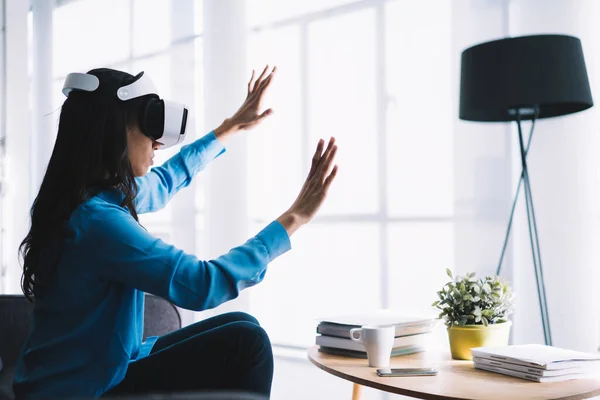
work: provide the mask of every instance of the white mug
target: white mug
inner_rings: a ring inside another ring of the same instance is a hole
[[[350,330],[350,338],[354,341],[364,344],[367,353],[368,361],[370,367],[388,367],[390,363],[390,359],[395,336],[395,326],[383,326],[367,325],[360,328],[354,328]]]

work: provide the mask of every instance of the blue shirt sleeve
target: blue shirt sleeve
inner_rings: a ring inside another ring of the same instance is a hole
[[[107,205],[95,210],[88,210],[84,219],[87,229],[82,229],[80,239],[81,251],[94,259],[93,264],[97,269],[94,273],[102,278],[113,280],[164,298],[183,308],[199,311],[216,307],[222,303],[237,297],[241,290],[259,283],[264,278],[268,263],[291,248],[289,238],[285,229],[279,222],[274,221],[244,244],[213,260],[204,261],[152,236],[123,208],[116,205]]]
[[[190,184],[195,174],[204,169],[209,162],[225,152],[224,146],[216,137],[213,130],[210,133],[190,144],[182,147],[180,151],[160,166],[152,168],[145,176],[136,178],[136,182],[138,186],[138,193],[134,201],[135,208],[138,214],[156,211],[165,207],[168,202],[181,188],[186,187]]]

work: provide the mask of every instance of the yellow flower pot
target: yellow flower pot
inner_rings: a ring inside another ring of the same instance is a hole
[[[448,332],[452,358],[460,360],[472,360],[471,348],[487,346],[503,346],[508,345],[511,321],[497,324],[489,324],[487,327],[483,325],[475,325],[453,326],[448,328]]]

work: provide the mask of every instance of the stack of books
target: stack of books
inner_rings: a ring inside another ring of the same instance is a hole
[[[600,354],[581,352],[537,344],[528,344],[526,345],[515,345],[499,347],[480,347],[471,349],[475,368],[481,369],[537,382],[554,382],[574,379],[595,378],[600,377]]]
[[[319,351],[326,353],[367,359],[366,349],[363,344],[350,339],[350,329],[359,328],[364,325],[395,326],[395,338],[391,356],[405,355],[420,352],[426,349],[428,339],[437,322],[433,317],[418,317],[399,315],[385,310],[362,314],[345,315],[321,319],[317,327],[316,343],[319,347]]]

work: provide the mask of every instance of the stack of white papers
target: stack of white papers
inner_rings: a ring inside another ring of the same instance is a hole
[[[515,345],[499,347],[481,347],[471,349],[475,368],[486,370],[538,382],[550,382],[588,378],[600,378],[600,354],[580,352],[556,347],[536,344],[528,344],[526,345]]]

